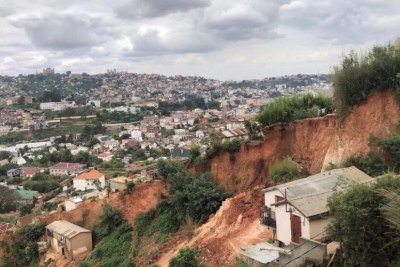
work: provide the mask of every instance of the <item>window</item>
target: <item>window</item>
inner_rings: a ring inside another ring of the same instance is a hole
[[[285,198],[277,195],[275,197],[275,203],[282,202],[286,199]]]

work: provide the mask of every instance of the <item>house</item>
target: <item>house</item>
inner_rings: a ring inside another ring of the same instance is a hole
[[[281,245],[288,245],[292,243],[299,244],[301,239],[321,241],[326,237],[325,230],[330,221],[327,205],[327,201],[338,181],[345,179],[355,183],[368,183],[374,180],[371,177],[354,167],[350,167],[327,171],[305,178],[263,189],[265,202],[263,222],[273,229],[275,242]]]
[[[17,189],[19,190],[15,190],[15,192],[19,198],[19,202],[27,204],[33,204],[34,200],[38,198],[39,198],[39,194],[37,191],[33,191],[29,190]]]
[[[106,184],[105,183],[105,178],[104,174],[101,173],[95,169],[93,169],[86,172],[84,172],[80,174],[73,178],[73,185],[76,190],[79,190],[84,191],[90,189],[96,189],[99,187],[104,188]]]
[[[7,177],[11,177],[10,178],[18,176],[22,173],[22,170],[20,169],[16,169],[14,168],[7,171]]]
[[[83,202],[82,198],[78,197],[74,197],[69,199],[64,202],[65,211],[68,211],[73,210],[78,206],[83,203]]]
[[[31,167],[23,169],[21,174],[20,175],[21,177],[26,178],[31,178],[36,174],[40,172],[40,169],[36,167]]]
[[[248,134],[246,129],[242,128],[236,128],[238,129],[229,130],[225,130],[219,133],[219,135],[221,139],[222,142],[225,142],[233,140],[233,139],[246,140],[248,139]]]
[[[92,235],[91,231],[69,222],[67,221],[61,220],[59,221],[55,221],[46,226],[46,241],[49,247],[59,254],[64,255],[71,260],[75,258],[78,254],[85,253],[89,253],[92,249]]]
[[[56,176],[67,176],[72,175],[78,173],[82,171],[86,168],[86,164],[72,163],[65,162],[61,162],[59,163],[58,163],[49,168],[50,174]]]
[[[22,157],[14,157],[11,159],[11,163],[16,164],[20,166],[25,165],[27,163],[25,159]]]
[[[108,152],[104,152],[97,155],[98,158],[103,160],[104,161],[110,161],[112,159],[113,155],[112,153]]]
[[[129,182],[133,182],[134,180],[134,179],[126,177],[117,177],[109,180],[110,189],[114,192],[119,191],[123,191],[125,188],[126,190],[126,184]]]
[[[173,158],[178,158],[185,159],[190,157],[190,151],[189,149],[181,148],[177,147],[179,148],[176,148],[172,151],[171,156]]]

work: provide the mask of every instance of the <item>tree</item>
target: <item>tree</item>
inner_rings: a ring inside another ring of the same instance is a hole
[[[15,211],[17,208],[17,203],[18,197],[14,192],[14,191],[7,188],[8,187],[0,186],[0,213],[7,213],[11,211]]]
[[[342,249],[346,256],[345,261],[352,266],[387,266],[399,260],[400,241],[400,229],[394,230],[391,225],[383,216],[381,207],[387,204],[388,200],[380,194],[381,190],[400,190],[400,177],[389,174],[377,179],[373,185],[361,184],[349,184],[342,181],[338,188],[328,200],[328,206],[332,219],[327,231],[329,235],[332,239],[340,242]]]
[[[193,160],[199,157],[200,157],[200,146],[196,144],[195,144],[191,146],[190,151],[191,159]]]
[[[245,121],[245,127],[248,133],[250,141],[251,140],[258,140],[263,138],[262,127],[260,123],[256,121]]]
[[[169,264],[169,267],[200,267],[202,266],[199,261],[199,257],[198,259],[199,254],[197,250],[193,248],[185,247],[180,250],[178,255],[176,257],[172,258]]]

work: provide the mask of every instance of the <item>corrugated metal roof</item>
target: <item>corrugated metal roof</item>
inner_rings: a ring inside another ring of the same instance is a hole
[[[289,203],[301,212],[304,216],[309,217],[329,212],[326,206],[327,200],[332,193],[333,189],[336,185],[340,177],[343,177],[357,183],[364,183],[373,181],[374,179],[355,167],[350,167],[348,168],[344,168],[327,171],[301,179],[290,182],[265,189],[262,191],[267,192],[273,190],[279,190],[284,196],[286,192],[286,198]]]
[[[46,228],[52,231],[68,238],[72,238],[77,235],[81,233],[90,233],[91,231],[69,222],[67,221],[62,220],[58,221],[55,221],[48,225],[47,226]]]

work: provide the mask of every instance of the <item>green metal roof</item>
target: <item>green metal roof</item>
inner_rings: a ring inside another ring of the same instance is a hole
[[[19,197],[23,200],[33,200],[36,196],[38,192],[37,191],[23,190],[15,190]]]

